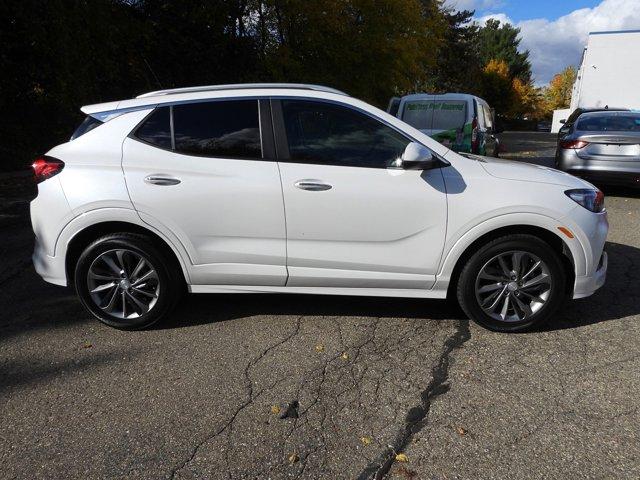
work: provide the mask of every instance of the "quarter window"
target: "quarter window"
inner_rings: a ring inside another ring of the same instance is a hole
[[[386,125],[362,113],[349,108],[329,103],[304,100],[282,100],[282,106],[290,156],[293,161],[334,165],[380,168],[384,168],[401,156],[410,140],[400,133]]]
[[[262,158],[260,133],[258,100],[234,100],[232,101],[216,101],[177,105],[173,106],[173,123],[175,143],[175,150],[180,153],[203,156],[229,158]]]
[[[149,115],[135,132],[135,137],[145,142],[158,147],[171,150],[170,112],[169,107],[158,107]]]

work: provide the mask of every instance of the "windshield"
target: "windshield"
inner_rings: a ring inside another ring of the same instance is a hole
[[[634,113],[593,113],[581,115],[578,119],[576,129],[580,131],[640,131],[640,114]]]
[[[405,103],[402,120],[414,127],[423,130],[444,130],[459,129],[464,126],[466,118],[466,101],[462,100],[413,100]]]

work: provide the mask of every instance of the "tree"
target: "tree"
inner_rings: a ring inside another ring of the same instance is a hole
[[[518,78],[514,78],[512,82],[512,94],[513,98],[511,108],[509,112],[510,116],[514,117],[527,116],[535,118],[541,118],[545,116],[544,104],[543,97],[539,88],[535,87],[531,82],[524,82]]]
[[[531,65],[528,59],[529,55],[529,51],[519,52],[520,41],[519,36],[521,30],[507,23],[503,24],[498,20],[494,19],[489,19],[483,27],[479,29],[480,57],[483,65],[487,65],[492,60],[497,60],[504,61],[508,66],[511,78],[518,78],[525,82],[531,81]]]
[[[447,9],[443,11],[446,31],[438,52],[437,58],[434,67],[429,73],[429,90],[436,92],[471,92],[477,89],[483,66],[480,59],[479,38],[479,26],[472,22],[474,11],[456,11]]]
[[[260,30],[268,32],[265,46],[265,76],[273,80],[321,83],[333,86],[381,106],[385,105],[393,92],[403,92],[419,88],[426,83],[428,70],[434,65],[441,39],[442,21],[438,3],[418,0],[272,0],[258,3],[258,26]]]
[[[577,72],[574,66],[567,66],[564,70],[553,77],[545,91],[545,97],[548,110],[552,111],[557,109],[568,108],[571,101],[572,89],[576,79]]]
[[[512,108],[513,98],[512,81],[507,63],[503,60],[491,59],[484,68],[482,72],[480,86],[480,96],[486,100],[498,112],[504,114],[511,112]]]

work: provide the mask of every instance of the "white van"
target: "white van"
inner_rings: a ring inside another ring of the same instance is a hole
[[[465,152],[483,155],[499,156],[499,142],[494,134],[499,133],[495,128],[494,112],[484,99],[469,94],[453,93],[439,94],[415,94],[392,98],[387,111],[453,150],[459,152]]]

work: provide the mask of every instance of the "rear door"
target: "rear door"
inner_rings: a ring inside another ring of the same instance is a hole
[[[268,100],[241,98],[204,101],[157,107],[123,143],[123,166],[126,182],[133,204],[144,221],[175,238],[183,245],[193,266],[190,273],[192,284],[284,285],[286,281],[286,240],[281,182],[275,157],[269,104]]]
[[[292,99],[274,100],[273,107],[279,160],[286,211],[289,286],[349,287],[368,288],[427,289],[433,285],[442,252],[446,228],[447,206],[443,177],[440,168],[425,171],[388,168],[400,156],[411,139],[378,119],[349,105],[315,99]]]

